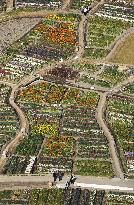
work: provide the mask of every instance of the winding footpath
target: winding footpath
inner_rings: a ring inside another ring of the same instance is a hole
[[[129,83],[130,83],[134,82],[134,77],[132,76],[130,77],[119,85],[118,85],[114,87],[110,90],[109,91],[102,94],[101,92],[100,97],[100,98],[96,112],[96,118],[98,123],[102,129],[109,142],[109,148],[112,160],[113,167],[115,172],[116,176],[122,179],[124,178],[124,174],[122,170],[120,162],[118,157],[116,145],[114,139],[114,138],[110,132],[104,120],[104,114],[106,105],[107,97],[109,94],[113,94],[119,91],[121,88]]]
[[[10,104],[12,108],[14,108],[19,118],[20,124],[20,130],[16,135],[14,139],[9,143],[3,151],[4,155],[1,156],[0,161],[0,169],[1,171],[6,162],[8,158],[7,158],[5,154],[10,153],[12,153],[13,149],[19,144],[20,140],[22,140],[28,132],[29,128],[29,126],[28,121],[23,112],[17,105],[14,101],[15,100],[16,92],[17,88],[19,87],[14,84],[8,82],[2,81],[0,81],[0,84],[4,84],[8,86],[12,87],[11,96],[10,94],[9,100],[9,104]]]

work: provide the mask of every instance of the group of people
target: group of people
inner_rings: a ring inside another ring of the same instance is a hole
[[[55,171],[53,174],[54,181],[55,183],[58,178],[59,180],[60,182],[63,178],[64,174],[64,172],[60,171]],[[77,179],[74,174],[71,174],[71,175],[70,179],[66,182],[65,186],[65,190],[66,188],[67,190],[72,183],[73,185],[76,180]]]
[[[61,181],[64,175],[64,172],[59,171],[55,171],[53,174],[54,181],[55,183],[58,178],[60,182]]]

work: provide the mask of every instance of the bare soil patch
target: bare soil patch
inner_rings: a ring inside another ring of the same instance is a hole
[[[134,33],[133,35],[129,35],[117,48],[113,55],[111,56],[110,61],[115,62],[113,63],[129,64],[134,64]]]

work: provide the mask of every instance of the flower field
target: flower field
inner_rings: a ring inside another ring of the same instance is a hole
[[[96,191],[98,190],[91,191],[93,190],[90,191],[86,189],[84,190],[79,189],[81,188],[78,188],[74,189],[70,189],[66,190],[58,189],[42,189],[22,190],[18,190],[10,191],[12,190],[1,191],[0,194],[0,203],[19,204],[17,205],[24,204],[28,205],[28,204],[32,205],[36,205],[38,199],[38,205],[44,204],[51,205],[63,205],[72,204],[83,205],[98,204],[96,205],[102,204],[103,199],[105,194],[105,191]]]
[[[134,203],[134,195],[133,193],[113,192],[110,191],[106,193],[102,189],[101,191],[97,190],[90,190],[77,188],[75,189],[70,189],[66,190],[58,189],[34,189],[14,190],[10,190],[0,191],[0,203],[3,204],[16,204],[21,205],[23,204],[28,205],[28,204],[32,205],[36,205],[38,200],[38,205],[46,204],[49,205],[66,205],[70,204],[71,205],[75,204],[80,205],[92,205],[90,204],[99,205],[103,205],[101,204],[108,205],[112,205],[116,204],[121,205],[124,203],[126,205],[133,205]]]
[[[121,71],[119,66],[117,65],[108,65],[104,64],[106,65],[100,65],[100,68],[102,68],[102,72],[100,72],[95,76],[89,71],[88,70],[84,72],[83,73],[78,80],[80,82],[84,83],[88,83],[92,85],[96,85],[98,86],[105,87],[109,88],[114,86],[122,82],[130,76],[132,72],[132,68],[131,70],[128,66],[126,70]]]
[[[18,53],[27,57],[37,58],[41,60],[53,61],[54,60],[60,60],[61,58],[65,59],[67,58],[74,53],[75,49],[78,45],[78,23],[80,19],[79,15],[68,13],[70,14],[63,15],[65,14],[46,15],[32,30],[21,39],[15,43],[5,51],[6,54],[10,56],[11,55],[18,55]]]
[[[72,63],[70,66],[76,69],[80,72],[88,72],[92,74],[98,71],[102,68],[103,65],[101,64],[94,64],[88,63],[87,58],[86,61],[82,60],[78,62]]]
[[[106,194],[105,199],[105,205],[117,204],[120,205],[124,204],[127,205],[133,205],[134,203],[134,195],[133,193],[129,194],[130,193],[125,193],[119,192],[121,193],[115,192],[108,192],[110,193]]]
[[[117,38],[119,36],[123,33],[124,30],[128,29],[131,25],[131,23],[119,20],[106,18],[107,17],[101,17],[96,15],[89,18],[90,23],[88,28],[88,32],[86,40],[86,43],[87,45],[85,49],[85,56],[92,58],[101,58],[106,57],[106,55],[110,52],[111,48],[111,46]]]
[[[46,64],[56,60],[60,60],[61,58],[65,59],[74,53],[75,49],[78,45],[78,35],[77,31],[78,27],[78,23],[80,19],[78,15],[72,14],[65,14],[67,15],[60,14],[55,15],[48,15],[43,18],[41,22],[34,27],[31,31],[4,51],[3,59],[1,59],[0,74],[0,79],[3,80],[16,81],[16,82],[20,81],[23,77],[35,72],[38,69],[42,68]]]
[[[131,99],[122,98],[117,96],[113,96],[111,99],[110,97],[108,103],[107,107],[106,116],[107,122],[109,126],[111,131],[115,137],[116,142],[119,150],[120,158],[122,160],[123,168],[124,166],[124,171],[128,174],[134,174],[134,156],[133,135],[134,137],[133,123],[134,105]]]
[[[122,88],[121,92],[125,95],[128,95],[133,96],[134,94],[134,84],[130,84]]]
[[[120,1],[110,0],[109,2],[104,4],[102,8],[96,13],[96,15],[101,16],[108,17],[106,18],[119,19],[125,21],[127,21],[134,22],[134,16],[133,12],[134,6],[132,1],[123,1],[125,0]]]
[[[10,107],[8,100],[11,91],[10,87],[4,85],[0,85],[0,152],[2,153],[3,150],[6,145],[14,138],[16,134],[19,129],[19,121],[15,111],[14,111],[12,107]]]
[[[88,160],[77,160],[74,165],[76,172],[79,175],[85,175],[89,176],[87,175],[96,176],[107,176],[112,177],[114,176],[111,162],[109,161],[94,160],[90,160],[86,159]]]
[[[29,7],[33,8],[33,9],[37,8],[35,9],[57,9],[62,6],[63,3],[62,0],[37,0],[39,1],[35,0],[17,0],[17,4],[16,7],[19,8],[24,8],[22,9]]]
[[[0,71],[0,80],[17,81],[17,82],[23,78],[23,77],[35,72],[38,69],[42,67],[45,63],[45,61],[40,60],[32,58],[27,56],[21,55],[17,55],[14,57],[4,66],[1,66]]]
[[[17,97],[17,103],[27,116],[30,124],[30,133],[17,147],[15,152],[6,165],[4,173],[10,173],[14,174],[15,172],[12,172],[12,164],[16,164],[16,173],[25,173],[28,165],[30,156],[38,159],[34,161],[30,170],[30,173],[44,174],[47,173],[52,172],[56,169],[63,170],[70,173],[73,169],[73,160],[80,160],[78,159],[87,160],[92,159],[92,163],[96,163],[95,159],[101,160],[102,165],[108,164],[110,170],[111,167],[110,157],[108,147],[108,142],[106,138],[99,127],[95,118],[95,111],[99,98],[99,94],[92,92],[87,92],[74,88],[70,88],[42,81],[39,82],[36,82],[20,90]],[[20,167],[18,159],[23,168],[20,171]],[[84,166],[83,167],[83,175],[86,174]],[[96,173],[96,168],[91,170]],[[112,176],[108,173],[107,171],[108,176]]]
[[[97,3],[99,1],[97,0],[81,0],[83,1],[79,0],[72,0],[71,3],[71,4],[70,8],[73,9],[80,9],[84,7],[85,6],[90,6]]]

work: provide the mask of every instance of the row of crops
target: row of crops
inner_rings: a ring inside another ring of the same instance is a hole
[[[69,13],[69,14],[46,15],[33,29],[19,40],[9,47],[3,51],[3,55],[1,58],[0,75],[0,79],[3,80],[15,81],[17,82],[25,76],[34,73],[38,69],[42,68],[45,64],[50,63],[54,61],[58,61],[62,59],[66,59],[73,55],[76,47],[78,46],[78,25],[80,18],[78,15],[73,14]]]
[[[10,95],[11,89],[11,88],[5,85],[0,84],[0,152],[2,152],[4,148],[15,136],[19,129],[19,121],[16,113],[10,105],[9,103],[9,99],[8,99]]]
[[[133,1],[117,1],[111,0],[109,1],[103,5],[103,6],[96,14],[99,16],[104,16],[108,18],[116,19],[120,19],[126,21],[134,22],[134,10],[133,12],[134,6]]]
[[[114,135],[119,151],[120,155],[120,159],[121,159],[123,164],[124,170],[128,175],[131,174],[133,175],[134,173],[134,130],[134,126],[133,121],[134,123],[133,115],[134,117],[134,111],[133,113],[134,107],[133,100],[131,99],[118,96],[112,96],[112,99],[111,96],[108,100],[107,106],[106,115],[107,122],[113,135]]]
[[[39,1],[35,0],[17,0],[16,3],[16,8],[24,8],[22,9],[26,8],[30,8],[29,7],[37,10],[38,9],[50,9],[54,10],[52,9],[57,9],[61,7],[63,5],[63,1],[61,0],[37,0]]]
[[[76,189],[63,190],[59,189],[47,189],[19,190],[12,190],[0,191],[0,204],[14,204],[23,205],[21,204],[30,205],[40,205],[44,204],[45,205],[74,205],[103,205],[109,205],[114,204],[123,205],[121,204],[129,205],[133,205],[134,203],[134,194],[128,193],[109,192],[105,193],[105,191],[90,190],[81,190],[80,188],[76,188]]]
[[[96,59],[97,58],[101,58],[106,57],[106,56],[110,51],[112,48],[112,44],[114,43],[118,36],[119,36],[126,30],[132,26],[132,23],[127,22],[116,19],[110,19],[105,17],[94,15],[96,16],[91,16],[89,19],[89,24],[86,39],[86,41],[85,56],[88,57]]]
[[[88,72],[88,70],[83,73],[78,80],[79,82],[86,83],[93,85],[95,85],[103,87],[107,87],[109,88],[114,86],[118,84],[123,82],[125,80],[131,75],[134,70],[133,68],[129,68],[128,66],[125,70],[120,70],[120,66],[116,65],[98,65],[102,70],[99,74],[94,76],[90,70]]]
[[[77,170],[77,174],[88,175],[92,174],[105,176],[103,175],[113,176],[113,173],[110,158],[108,141],[99,127],[95,118],[95,111],[99,98],[99,94],[92,92],[84,92],[78,89],[64,87],[54,84],[42,81],[22,89],[18,94],[17,103],[20,108],[24,111],[28,118],[30,123],[30,133],[20,144],[13,155],[9,160],[5,168],[4,173],[9,174],[22,173],[26,173],[26,168],[30,162],[31,157],[35,157],[29,173],[36,173],[41,174],[50,173],[58,169],[66,172],[70,172],[74,169]]]

